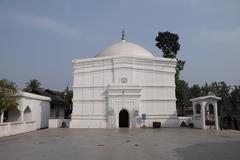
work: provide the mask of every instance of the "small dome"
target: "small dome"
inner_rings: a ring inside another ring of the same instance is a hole
[[[96,57],[114,56],[129,56],[146,57],[150,57],[150,58],[154,57],[151,53],[139,45],[133,43],[127,42],[124,40],[120,41],[122,42],[116,43],[104,49],[95,56]]]

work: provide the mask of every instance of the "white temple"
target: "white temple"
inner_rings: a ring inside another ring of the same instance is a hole
[[[178,127],[178,123],[176,107],[175,86],[175,72],[176,60],[172,59],[155,57],[148,51],[139,45],[132,43],[126,41],[123,33],[121,41],[110,46],[98,53],[95,58],[83,59],[77,59],[73,60],[73,110],[70,124],[70,128],[114,128],[125,127],[134,128],[140,127],[144,124],[141,118],[143,114],[146,114],[146,119],[145,123],[147,127],[151,127],[153,122],[161,122],[162,127]]]

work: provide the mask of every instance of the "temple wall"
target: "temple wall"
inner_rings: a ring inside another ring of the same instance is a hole
[[[147,113],[147,122],[148,126],[151,126],[152,121],[163,121],[166,127],[170,126],[171,127],[175,126],[176,120],[177,119],[176,112],[175,83],[175,62],[167,62],[168,59],[160,59],[156,58],[152,59],[146,59],[130,57],[118,57],[116,58],[96,58],[88,60],[75,60],[74,64],[73,101],[73,105],[72,122],[70,123],[70,127],[75,128],[88,128],[109,127],[108,122],[110,118],[108,114],[109,106],[109,90],[110,86],[119,86],[116,90],[121,92],[121,86],[125,87],[125,92],[132,92],[133,88],[137,86],[139,87],[141,91],[138,99],[139,103],[139,109],[138,116],[132,119],[138,118],[143,113]],[[114,113],[115,115],[114,127],[118,127],[117,123],[118,121],[118,115],[119,109]],[[121,99],[121,93],[117,93],[114,99]],[[132,94],[127,95],[127,93],[123,96],[130,99]],[[110,91],[114,94],[114,90]],[[121,107],[125,107],[123,103]],[[134,124],[133,126],[138,126]]]

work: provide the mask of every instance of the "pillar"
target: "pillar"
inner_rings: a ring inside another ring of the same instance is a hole
[[[193,108],[193,120],[192,118],[193,122],[194,126],[196,122],[196,106],[195,108],[196,102],[192,102]]]
[[[21,113],[21,121],[24,121],[24,111],[23,110],[19,113]]]
[[[205,103],[201,102],[201,113],[202,117],[201,115],[202,119],[202,129],[205,129],[206,128],[205,121]]]
[[[218,102],[215,102],[214,107],[214,113],[215,125],[215,129],[218,130],[219,130],[218,117],[217,103]]]
[[[196,110],[196,106],[195,108],[196,103],[194,102],[192,103],[193,113],[193,114],[195,118]]]
[[[19,101],[19,106],[17,108],[20,112],[20,121],[24,121],[24,108],[25,110],[24,105],[22,98],[21,99],[20,103]],[[18,120],[19,122],[19,119]]]
[[[0,123],[3,123],[4,113],[4,111],[1,111],[0,118]]]

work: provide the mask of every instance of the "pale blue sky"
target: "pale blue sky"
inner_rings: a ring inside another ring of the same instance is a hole
[[[0,0],[0,79],[6,78],[17,83],[18,87],[24,87],[25,83],[31,79],[36,78],[47,88],[62,90],[67,85],[72,86],[72,69],[71,60],[75,58],[87,58],[93,57],[102,49],[111,44],[119,41],[122,28],[125,28],[127,40],[141,45],[150,51],[156,56],[162,56],[161,51],[155,47],[155,38],[158,31],[170,31],[178,34],[180,38],[181,48],[178,56],[186,61],[185,69],[182,73],[181,78],[189,82],[190,85],[195,84],[202,84],[206,82],[219,81],[225,81],[230,85],[240,84],[240,52],[238,47],[240,46],[240,0],[120,0],[85,0],[87,1],[75,0]]]

